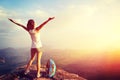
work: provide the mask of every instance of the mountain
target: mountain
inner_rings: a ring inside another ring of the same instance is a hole
[[[33,64],[30,68],[30,73],[29,73],[26,75],[24,75],[24,71],[26,66],[19,67],[12,72],[11,73],[0,76],[0,80],[36,80],[36,70],[36,66],[34,65]],[[57,68],[55,76],[52,78],[50,78],[46,77],[45,68],[45,66],[42,66],[41,69],[41,77],[39,78],[37,78],[37,80],[88,80],[84,78],[79,76],[76,74],[70,73],[62,69],[58,68]]]
[[[16,67],[21,65],[26,64],[29,58],[28,54],[29,50],[25,49],[18,49],[10,48],[6,48],[4,49],[0,49],[0,57],[2,61],[3,59],[4,62],[1,61],[0,64],[0,75],[4,74],[11,71],[12,69],[16,68]]]
[[[106,71],[106,70],[108,66],[105,66],[103,62],[103,64],[99,64],[99,62],[97,63],[95,62],[94,64],[94,61],[91,63],[90,64],[91,60],[90,62],[86,61],[87,62],[83,61],[85,62],[77,61],[73,63],[71,63],[63,67],[64,70],[74,73],[78,74],[78,75],[83,77],[89,80],[120,80],[120,70],[115,71],[116,70],[112,69],[113,71]]]
[[[5,61],[4,62],[4,64],[1,60],[0,65],[0,75],[4,74],[5,73],[9,72],[13,69],[18,66],[21,66],[26,64],[30,58],[30,48],[18,48],[20,49],[16,48],[18,49],[12,48],[6,48],[4,49],[0,49],[0,59]],[[42,64],[46,64],[47,60],[51,58],[54,59],[54,60],[59,67],[62,67],[68,64],[73,62],[74,59],[73,58],[72,53],[69,53],[73,51],[69,50],[64,50],[54,49],[44,48],[43,51],[42,60]],[[67,58],[68,57],[70,58]]]
[[[83,53],[79,53],[79,51],[69,50],[52,49],[48,48],[44,48],[43,51],[42,60],[42,64],[45,65],[46,65],[47,60],[51,58],[54,60],[59,70],[59,68],[60,68],[68,72],[73,73],[74,73],[85,78],[89,80],[120,80],[120,70],[118,66],[111,65],[107,65],[106,58],[102,53],[100,55],[96,54],[93,55],[89,54],[87,56],[82,54]],[[3,49],[0,49],[0,75],[6,74],[11,72],[12,71],[17,67],[19,67],[27,64],[27,63],[30,58],[30,49],[28,48],[21,48],[17,49],[13,48],[7,48]],[[95,57],[98,56],[100,57]],[[104,54],[106,54],[105,52]]]

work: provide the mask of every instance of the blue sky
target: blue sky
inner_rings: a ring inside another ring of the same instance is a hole
[[[78,2],[82,2],[82,0],[73,0],[75,1],[71,0],[72,1],[66,0],[49,0],[51,1],[47,0],[10,0],[12,1],[8,0],[1,0],[0,5],[6,7],[4,8],[12,9],[16,9],[14,10],[21,9],[29,9],[33,7],[33,9],[36,5],[36,7],[40,6],[38,7],[48,8],[46,9],[51,8],[57,8],[61,6],[67,6],[67,5],[72,3],[73,5],[73,3],[77,4]]]
[[[37,26],[50,17],[55,16],[55,19],[47,24],[41,31],[41,39],[43,44],[48,45],[54,48],[67,49],[75,49],[93,51],[99,51],[108,49],[112,48],[116,48],[115,49],[120,47],[120,42],[119,44],[120,38],[120,33],[119,29],[120,23],[119,25],[120,17],[120,1],[118,0],[1,0],[0,3],[0,45],[1,43],[0,48],[11,47],[27,47],[31,45],[31,42],[30,37],[27,32],[26,32],[21,28],[12,23],[7,18],[11,18],[20,23],[24,25],[27,23],[28,19],[33,18],[35,21]]]

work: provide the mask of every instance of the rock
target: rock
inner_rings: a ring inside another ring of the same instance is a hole
[[[0,58],[0,63],[5,63],[5,59],[1,57]]]
[[[76,74],[70,73],[62,69],[58,68],[57,68],[55,76],[52,78],[50,78],[46,77],[45,68],[45,66],[42,66],[41,69],[41,77],[40,78],[36,78],[36,69],[37,69],[35,65],[32,65],[30,68],[30,72],[26,75],[24,75],[25,68],[26,66],[19,67],[13,71],[11,73],[0,76],[0,80],[88,80],[84,78],[83,78]]]

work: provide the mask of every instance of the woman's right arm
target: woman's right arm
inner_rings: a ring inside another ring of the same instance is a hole
[[[38,31],[46,24],[51,20],[55,18],[56,17],[50,17],[49,19],[44,22],[36,28]]]
[[[8,18],[10,21],[17,25],[21,27],[27,31],[29,31],[27,29],[24,25],[20,24],[9,18]]]

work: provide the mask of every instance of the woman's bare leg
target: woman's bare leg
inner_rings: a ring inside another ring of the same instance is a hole
[[[35,55],[36,53],[32,51],[31,52],[31,58],[28,63],[26,69],[27,72],[35,59]]]
[[[40,74],[41,62],[42,51],[40,51],[37,55],[37,77],[40,77]]]

